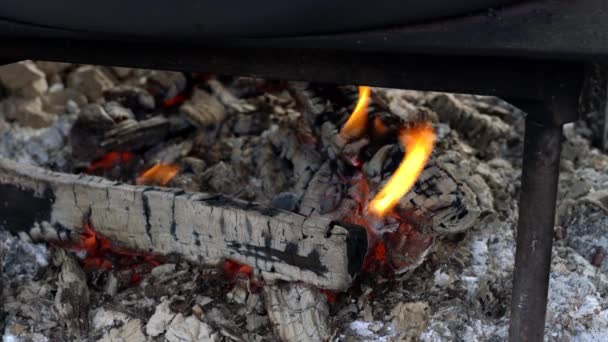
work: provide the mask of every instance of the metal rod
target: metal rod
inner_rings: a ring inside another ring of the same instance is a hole
[[[511,309],[510,342],[521,341],[543,341],[552,249],[554,221],[559,171],[562,134],[562,125],[552,123],[548,120],[536,120],[537,118],[548,117],[552,113],[535,113],[526,117],[522,178],[522,188],[520,201],[514,276]]]
[[[604,152],[608,152],[608,83],[607,81],[606,88],[606,92],[604,100],[604,117],[602,137],[601,146]]]

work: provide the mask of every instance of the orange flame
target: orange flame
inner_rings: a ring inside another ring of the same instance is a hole
[[[356,138],[362,135],[365,131],[367,127],[367,110],[369,102],[370,95],[371,89],[367,86],[359,86],[359,96],[357,104],[346,123],[345,123],[340,132],[343,137],[349,139]]]
[[[171,164],[158,163],[157,164],[141,174],[137,179],[136,182],[139,185],[144,185],[155,184],[159,185],[164,186],[179,172],[179,166]]]
[[[407,152],[402,162],[385,186],[374,198],[370,203],[368,208],[369,212],[376,216],[381,217],[385,216],[413,186],[424,168],[433,149],[436,136],[431,125],[427,123],[414,126],[410,128],[400,130],[399,135],[399,140],[407,147]]]

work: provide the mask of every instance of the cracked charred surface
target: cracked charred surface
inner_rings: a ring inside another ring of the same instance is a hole
[[[348,289],[354,275],[349,272],[349,264],[357,261],[348,258],[354,255],[363,256],[349,250],[348,229],[333,224],[328,218],[304,216],[217,195],[190,193],[174,189],[134,186],[112,182],[96,177],[61,174],[0,159],[0,183],[25,200],[37,199],[46,205],[38,207],[39,216],[26,226],[31,237],[61,240],[78,239],[83,228],[83,222],[88,220],[98,232],[117,242],[138,250],[165,255],[175,253],[183,256],[187,259],[205,264],[216,264],[227,258],[255,267],[264,280],[302,281],[319,287],[337,290]],[[11,206],[17,207],[25,202],[12,201]],[[5,217],[10,218],[12,214],[8,208]]]
[[[311,341],[324,341],[329,339],[330,335],[330,329],[328,324],[329,310],[326,298],[316,289],[304,284],[281,284],[265,288],[266,304],[269,317],[278,334],[283,340],[288,341],[306,342]]]

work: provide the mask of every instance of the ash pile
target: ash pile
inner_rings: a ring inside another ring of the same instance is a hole
[[[507,338],[519,190],[524,114],[499,98],[362,87],[298,83],[162,71],[27,61],[0,67],[0,259],[1,311],[0,330],[5,341],[324,341],[404,341],[503,340]],[[591,145],[592,135],[586,124],[565,127],[546,333],[547,340],[608,341],[608,259],[608,155]],[[368,213],[413,150],[412,138],[432,130],[434,149],[412,181],[413,187],[380,216]],[[42,189],[53,189],[52,200],[40,201]],[[215,233],[205,234],[192,225],[203,225]]]

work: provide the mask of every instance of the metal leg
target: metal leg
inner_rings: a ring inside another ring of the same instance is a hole
[[[551,259],[552,244],[560,159],[562,134],[562,125],[549,122],[549,120],[534,120],[551,113],[535,113],[526,117],[522,178],[522,190],[519,205],[519,216],[511,308],[510,341],[543,341]]]

